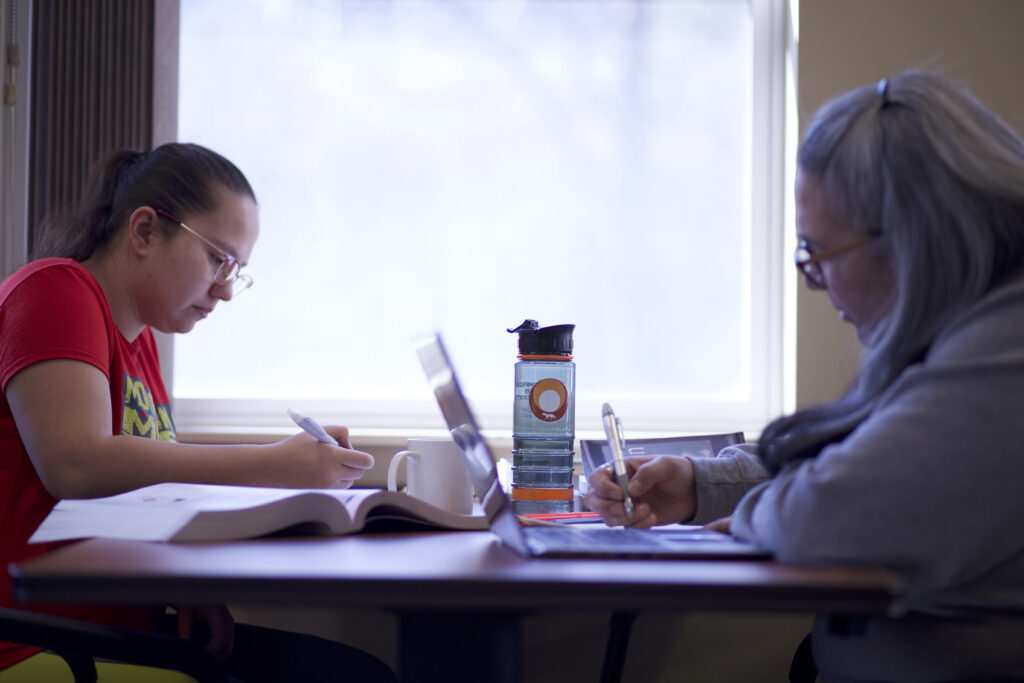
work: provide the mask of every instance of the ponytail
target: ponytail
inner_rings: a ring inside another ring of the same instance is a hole
[[[120,150],[107,155],[92,168],[85,192],[75,210],[67,215],[46,216],[33,245],[33,258],[60,257],[83,261],[107,246],[137,208],[147,205],[164,210],[186,221],[188,216],[215,211],[219,186],[255,200],[254,192],[242,172],[226,158],[202,146],[184,143],[169,143],[150,151]]]
[[[107,244],[115,231],[115,225],[111,219],[113,200],[122,174],[139,160],[141,153],[133,150],[121,150],[113,153],[95,165],[91,171],[86,189],[76,211],[70,215],[59,216],[46,215],[33,245],[33,258],[60,257],[83,261],[99,248]]]

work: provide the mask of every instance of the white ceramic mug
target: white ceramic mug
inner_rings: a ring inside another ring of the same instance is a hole
[[[388,473],[388,490],[397,491],[397,477],[400,464],[403,460],[407,462],[407,494],[457,514],[471,514],[473,507],[473,496],[461,449],[452,439],[438,438],[432,439],[419,438],[407,440],[407,450],[396,453],[390,463]]]

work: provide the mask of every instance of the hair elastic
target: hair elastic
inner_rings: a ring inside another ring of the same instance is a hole
[[[883,107],[889,103],[888,93],[889,87],[889,79],[883,78],[878,82],[877,86],[877,90],[878,94],[881,99]]]

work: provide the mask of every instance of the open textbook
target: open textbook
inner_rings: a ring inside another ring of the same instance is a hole
[[[191,542],[232,540],[257,537],[284,531],[308,534],[335,535],[354,533],[364,530],[416,529],[480,530],[489,528],[488,520],[477,502],[472,515],[455,514],[402,493],[373,489],[291,489],[172,483],[163,483],[108,497],[84,500],[61,500],[29,539],[31,543],[99,537],[147,541]]]

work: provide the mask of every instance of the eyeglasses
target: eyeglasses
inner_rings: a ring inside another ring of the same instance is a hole
[[[237,259],[215,245],[171,214],[160,209],[153,209],[158,215],[174,223],[202,241],[220,256],[220,260],[214,276],[215,283],[222,285],[232,284],[232,295],[236,295],[250,287],[253,283],[252,277],[241,273],[241,265]]]
[[[813,286],[820,287],[825,284],[824,274],[820,264],[823,261],[834,258],[854,249],[864,245],[876,238],[878,235],[865,235],[849,243],[815,254],[810,249],[807,240],[801,240],[794,253],[794,262],[796,266]]]

